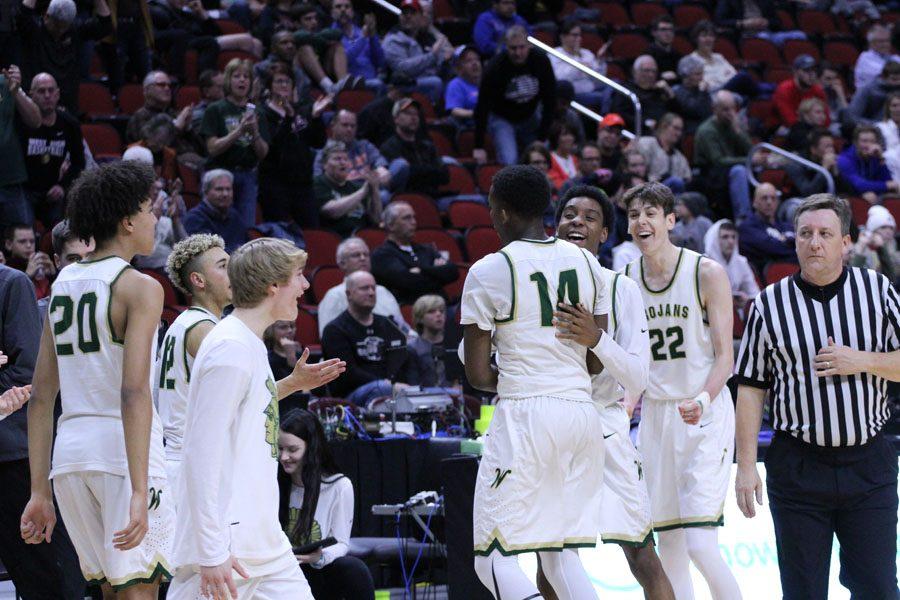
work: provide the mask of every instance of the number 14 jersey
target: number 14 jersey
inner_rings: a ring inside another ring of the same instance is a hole
[[[474,324],[484,331],[496,330],[493,342],[497,349],[498,379],[498,393],[501,398],[517,398],[549,396],[582,401],[591,401],[591,383],[586,366],[586,347],[572,342],[558,339],[552,320],[558,301],[574,304],[580,303],[595,314],[608,314],[610,307],[610,292],[604,288],[600,265],[591,254],[566,241],[551,238],[543,241],[518,240],[476,262],[471,268],[466,279],[462,298],[461,321],[463,325]]]
[[[120,257],[108,257],[98,260],[75,263],[62,270],[53,284],[48,314],[57,357],[62,407],[53,454],[51,477],[70,472],[97,471],[128,477],[128,470],[121,410],[121,394],[124,352],[124,340],[114,335],[111,320],[112,288],[118,278],[130,265]],[[154,407],[152,419],[148,473],[150,477],[165,477],[161,423]],[[149,390],[153,378],[156,342],[155,338],[151,340]]]
[[[668,284],[657,290],[652,289],[646,282],[643,271],[643,260],[641,256],[625,267],[624,273],[639,284],[649,329],[651,360],[649,383],[644,397],[659,400],[680,400],[693,398],[702,391],[715,359],[707,316],[700,297],[700,262],[703,256],[693,251],[682,248],[672,277]]]

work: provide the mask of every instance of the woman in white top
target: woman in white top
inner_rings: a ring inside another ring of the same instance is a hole
[[[691,38],[697,49],[689,56],[696,56],[704,62],[703,80],[700,89],[713,93],[723,88],[746,97],[755,97],[759,92],[759,88],[755,81],[746,72],[738,72],[732,64],[721,54],[713,51],[717,35],[714,24],[710,21],[704,20],[695,24],[691,31]]]
[[[565,19],[559,30],[561,44],[556,50],[579,63],[604,75],[606,74],[606,62],[604,57],[609,44],[604,45],[595,53],[581,47],[582,31],[580,20],[570,17]],[[550,60],[556,79],[568,81],[574,86],[577,101],[596,110],[602,110],[609,94],[600,90],[597,81],[575,67],[556,57],[551,55]]]
[[[347,556],[354,512],[354,496],[352,482],[339,471],[328,447],[323,428],[315,414],[303,409],[296,409],[287,413],[281,420],[278,440],[280,469],[279,482],[281,496],[279,518],[294,548],[334,536],[338,543],[309,553],[296,556],[316,600],[374,600],[374,583],[367,566],[357,557]]]
[[[877,124],[884,140],[884,147],[889,150],[900,146],[900,132],[898,132],[898,126],[900,126],[900,92],[894,92],[889,94],[885,102],[885,119]]]
[[[670,188],[676,194],[684,192],[686,184],[691,180],[692,170],[686,158],[678,148],[684,127],[683,119],[675,113],[666,113],[659,119],[653,136],[645,136],[638,139],[637,150],[642,154],[646,161],[648,170],[647,175],[651,181],[660,181]]]

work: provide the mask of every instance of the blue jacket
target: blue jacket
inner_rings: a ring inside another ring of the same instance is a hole
[[[370,79],[378,78],[379,72],[385,65],[385,55],[380,40],[376,34],[368,37],[363,36],[360,27],[353,25],[352,36],[342,36],[342,42],[347,58],[348,70],[352,75]],[[332,28],[340,29],[339,25],[335,23]]]
[[[503,47],[502,38],[507,29],[515,25],[521,25],[531,34],[531,29],[526,21],[520,16],[516,14],[509,19],[503,19],[490,8],[479,15],[474,26],[473,39],[477,49],[485,58],[489,58],[496,54]]]
[[[763,219],[755,212],[738,225],[740,253],[758,267],[769,261],[797,261],[794,239],[795,235],[792,225],[788,222],[776,221],[770,224]],[[779,231],[787,239],[783,241],[774,234]]]
[[[854,144],[842,151],[837,160],[837,165],[842,178],[850,185],[857,194],[868,192],[874,192],[880,194],[887,192],[886,182],[891,180],[891,173],[883,160],[872,158],[864,159],[859,156]]]
[[[205,233],[218,234],[224,239],[226,252],[231,253],[248,240],[247,229],[243,224],[240,215],[233,206],[229,210],[227,215],[223,218],[218,210],[211,206],[207,201],[203,200],[199,204],[188,211],[183,220],[183,224],[188,234]]]

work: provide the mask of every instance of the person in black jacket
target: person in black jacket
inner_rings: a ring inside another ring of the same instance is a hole
[[[546,139],[555,108],[556,81],[549,58],[541,52],[531,52],[524,27],[516,25],[506,30],[505,39],[506,50],[492,58],[486,66],[480,85],[478,101],[474,112],[475,128],[475,140],[473,157],[480,165],[487,161],[485,146],[485,133],[492,135],[498,162],[507,165],[518,163],[519,149],[538,139]]]
[[[394,135],[384,142],[379,149],[382,155],[390,161],[400,158],[405,159],[409,165],[409,176],[406,186],[406,191],[425,194],[434,198],[439,195],[438,187],[449,182],[449,171],[438,154],[435,145],[427,138],[417,138],[417,132],[420,126],[420,107],[418,102],[410,98],[401,98],[394,103],[392,114],[395,127]]]
[[[324,328],[322,339],[323,354],[325,358],[339,358],[346,362],[346,371],[343,376],[333,381],[329,387],[332,394],[342,397],[355,404],[365,406],[370,400],[383,396],[391,395],[393,388],[402,388],[408,383],[409,359],[406,348],[406,337],[392,320],[373,313],[376,300],[376,282],[371,273],[358,271],[347,276],[345,280],[348,308]]]
[[[458,268],[444,257],[434,247],[413,243],[416,227],[415,213],[407,202],[398,201],[388,204],[383,213],[384,225],[387,232],[387,241],[372,252],[373,273],[380,284],[388,288],[401,304],[412,304],[421,296],[427,294],[438,294],[444,297],[443,286],[456,280],[459,276]]]
[[[276,62],[270,66],[266,76],[269,97],[262,109],[262,117],[267,120],[271,138],[268,153],[259,166],[259,188],[258,197],[263,213],[263,220],[276,222],[293,220],[303,228],[316,228],[319,223],[319,207],[315,199],[312,183],[314,155],[312,148],[323,146],[326,140],[325,129],[321,116],[331,103],[332,97],[324,96],[314,103],[296,106],[296,83],[293,69],[284,63]]]
[[[719,0],[716,4],[714,19],[717,26],[733,30],[746,37],[752,37],[766,39],[780,46],[786,41],[791,39],[805,40],[806,36],[801,30],[784,31],[777,13],[777,3],[773,0]]]

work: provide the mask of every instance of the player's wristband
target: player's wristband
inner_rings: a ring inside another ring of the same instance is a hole
[[[600,354],[600,348],[603,342],[603,339],[605,334],[605,330],[599,329],[600,335],[597,344],[590,348],[590,351],[594,353],[598,358],[602,358]]]
[[[698,395],[693,400],[700,405],[701,411],[701,415],[706,412],[711,400],[708,392],[704,391]]]

